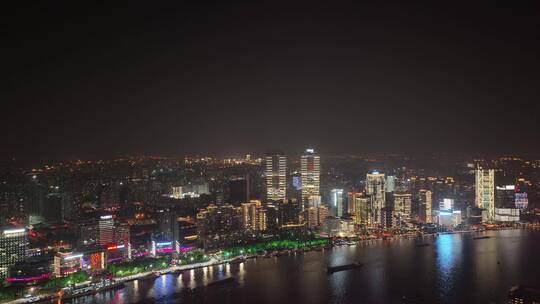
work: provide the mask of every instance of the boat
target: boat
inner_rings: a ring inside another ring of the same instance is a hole
[[[491,238],[489,237],[491,236],[479,236],[477,237],[473,237],[474,240],[487,239]]]
[[[228,277],[223,279],[214,281],[207,284],[207,287],[218,286],[228,284],[237,282],[235,281],[237,280],[233,277]]]
[[[354,262],[356,263],[344,264],[346,265],[332,266],[328,266],[327,269],[327,273],[330,274],[341,271],[348,270],[360,267],[363,265],[360,263]]]

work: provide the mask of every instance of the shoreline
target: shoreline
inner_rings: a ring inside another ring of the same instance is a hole
[[[428,238],[433,238],[439,235],[484,233],[492,231],[517,230],[538,230],[540,227],[505,227],[500,229],[472,230],[466,230],[443,232],[438,232],[430,234],[416,235],[400,235],[389,237],[381,237],[369,239],[361,239],[341,244],[336,244],[330,243],[331,247],[327,248],[323,245],[308,247],[301,249],[285,249],[268,251],[265,255],[255,254],[245,254],[226,259],[219,260],[213,258],[207,262],[198,263],[179,266],[173,266],[165,269],[148,271],[146,272],[124,277],[118,277],[114,278],[115,283],[124,283],[142,279],[153,278],[172,273],[195,270],[203,268],[238,262],[242,263],[248,259],[266,258],[279,257],[285,255],[290,255],[292,251],[294,255],[309,252],[318,251],[322,251],[336,247],[352,246],[365,243],[381,241],[404,240],[410,240]],[[61,298],[56,293],[47,294],[40,296],[34,300],[30,300],[34,298],[20,298],[15,300],[4,302],[0,302],[0,304],[38,303],[48,301],[58,300]],[[72,299],[88,295],[86,294],[76,294],[74,295],[66,296],[65,299]],[[96,290],[90,294],[96,294],[110,289],[109,288],[102,290]]]

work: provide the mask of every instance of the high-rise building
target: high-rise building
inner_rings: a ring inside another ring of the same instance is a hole
[[[2,229],[2,233],[0,235],[0,282],[7,276],[9,268],[19,262],[25,259],[28,246],[27,232],[25,228],[5,228],[7,229]]]
[[[476,206],[485,210],[487,214],[487,221],[494,221],[495,211],[495,192],[494,173],[494,169],[483,169],[479,167],[476,171]]]
[[[206,250],[230,246],[237,243],[245,230],[242,227],[242,207],[236,207],[227,204],[222,206],[210,205],[205,209],[199,210],[196,221],[198,241],[198,245]]]
[[[227,203],[235,204],[240,203],[248,202],[250,198],[250,189],[249,174],[244,177],[237,177],[229,179],[228,196]]]
[[[367,174],[366,183],[366,194],[372,197],[372,210],[374,221],[374,225],[381,225],[381,218],[382,214],[381,211],[385,206],[385,174],[374,171]]]
[[[515,185],[505,185],[503,186],[497,186],[495,196],[496,200],[495,205],[494,220],[498,222],[518,222],[520,219],[520,210],[516,207],[515,192]]]
[[[305,201],[311,196],[320,196],[320,156],[315,153],[314,149],[306,149],[305,153],[301,157],[301,176],[302,196],[302,200]]]
[[[45,223],[62,223],[62,196],[58,193],[51,193],[47,195],[45,200],[41,201],[42,205],[40,207],[40,213]]]
[[[371,227],[373,223],[373,219],[371,209],[371,197],[366,195],[363,193],[355,193],[356,195],[349,196],[350,198],[349,205],[352,201],[353,208],[352,209],[353,213],[350,213],[354,215],[354,220],[355,224],[364,226],[365,227]]]
[[[343,215],[343,189],[332,189],[331,192],[331,199],[330,214],[333,216],[342,217]]]
[[[320,205],[318,209],[318,226],[321,226],[326,218],[329,216],[329,208],[326,206],[324,205]]]
[[[162,209],[157,212],[156,216],[158,229],[159,241],[170,241],[173,243],[179,240],[179,228],[178,224],[174,210]]]
[[[409,222],[411,219],[411,213],[412,197],[410,193],[394,193],[393,198],[393,214],[397,222],[401,224],[404,222]]]
[[[273,152],[267,154],[266,159],[266,173],[267,201],[274,201],[285,200],[287,190],[286,183],[286,159],[285,155],[281,152]]]
[[[362,192],[350,192],[348,193],[347,206],[347,213],[351,214],[355,214],[356,210],[356,205],[355,201],[357,197],[360,197],[364,195]]]
[[[262,206],[261,202],[258,200],[252,200],[248,203],[242,203],[241,207],[242,209],[242,225],[244,229],[248,229],[257,231],[266,229],[266,210]]]
[[[396,176],[394,176],[388,175],[390,176],[386,176],[386,180],[385,189],[386,192],[394,192],[396,188],[396,180],[397,180]]]
[[[307,210],[307,224],[308,228],[314,228],[317,226],[318,222],[318,209],[315,207],[308,207]]]
[[[98,224],[98,244],[103,246],[114,242],[114,220],[112,215],[103,215],[105,216],[100,216],[100,218]]]
[[[432,223],[432,193],[430,190],[422,189],[419,192],[419,198],[421,214],[420,213],[420,218],[423,222],[428,223]]]

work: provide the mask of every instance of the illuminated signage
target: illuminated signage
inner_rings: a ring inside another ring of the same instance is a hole
[[[73,259],[80,258],[84,255],[82,254],[74,254],[76,255],[72,255],[64,257],[64,260],[69,260]]]
[[[496,189],[499,190],[515,190],[515,185],[507,185],[503,186],[497,186]]]
[[[159,242],[161,243],[156,243],[156,246],[172,246],[172,242]]]
[[[9,235],[14,234],[21,233],[25,232],[25,228],[20,228],[22,229],[16,229],[4,230],[4,235]]]
[[[122,244],[120,245],[112,245],[107,247],[107,250],[111,251],[114,250],[121,249],[125,247],[126,246]]]
[[[108,219],[112,219],[112,215],[103,215],[105,216],[100,216],[100,219],[104,220]]]

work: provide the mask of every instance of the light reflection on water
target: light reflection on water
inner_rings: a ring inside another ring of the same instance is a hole
[[[540,242],[540,232],[514,231],[489,232],[491,239],[473,240],[471,235],[441,235],[435,238],[425,238],[418,240],[373,241],[328,250],[268,259],[249,259],[241,263],[220,265],[161,276],[153,280],[143,280],[126,283],[126,288],[73,300],[69,303],[131,303],[140,301],[151,303],[155,300],[161,303],[192,303],[255,303],[259,304],[292,302],[297,303],[402,303],[404,298],[413,299],[412,303],[477,303],[502,302],[509,288],[517,284],[527,284],[540,286],[540,279],[535,275],[540,269],[535,253]],[[357,261],[364,265],[357,269],[339,272],[330,275],[326,273],[326,266],[350,263]],[[233,286],[196,288],[229,276],[237,277],[238,283]],[[432,246],[416,247],[417,243],[427,243]]]

